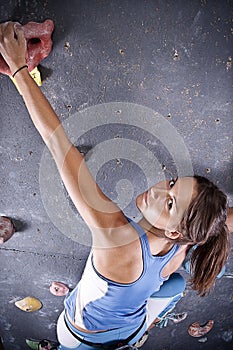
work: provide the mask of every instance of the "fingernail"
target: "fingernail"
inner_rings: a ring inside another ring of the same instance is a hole
[[[15,29],[20,29],[22,27],[20,23],[15,23],[14,26]]]

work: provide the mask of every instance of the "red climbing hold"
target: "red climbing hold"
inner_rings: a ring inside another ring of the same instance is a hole
[[[15,230],[15,228],[11,220],[11,219],[8,218],[3,216],[0,216],[0,244],[1,244],[5,242],[10,239],[13,234],[14,234]]]
[[[48,19],[42,23],[30,22],[22,26],[27,43],[27,47],[26,62],[28,66],[29,71],[32,71],[44,58],[48,56],[52,48],[52,42],[51,37],[54,29],[54,25],[53,21]],[[10,71],[9,67],[3,58],[0,53],[0,72],[7,75],[11,75],[12,72]]]
[[[58,296],[64,296],[69,293],[69,288],[64,284],[60,282],[52,282],[51,286],[50,287],[50,291],[53,295]]]

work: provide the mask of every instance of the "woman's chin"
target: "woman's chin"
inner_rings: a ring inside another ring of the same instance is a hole
[[[139,210],[140,211],[141,211],[142,199],[142,195],[141,194],[137,196],[136,201],[136,205]]]

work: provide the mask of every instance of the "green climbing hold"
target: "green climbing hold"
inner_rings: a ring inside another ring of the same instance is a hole
[[[26,339],[26,343],[31,349],[38,350],[38,346],[40,341],[31,339]]]

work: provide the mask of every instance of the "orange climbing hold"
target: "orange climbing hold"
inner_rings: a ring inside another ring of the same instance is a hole
[[[26,62],[28,66],[28,70],[31,71],[46,57],[48,56],[52,48],[52,42],[51,38],[54,28],[54,24],[52,20],[48,19],[42,23],[30,22],[25,25],[21,25],[24,32],[25,38],[27,42],[27,49]],[[9,68],[7,64],[3,58],[0,53],[0,72],[7,75],[11,75],[12,73]]]
[[[195,322],[190,325],[188,329],[188,333],[193,337],[201,337],[208,333],[212,328],[214,323],[214,321],[213,320],[209,320],[209,321],[202,325],[201,325],[197,322]]]

